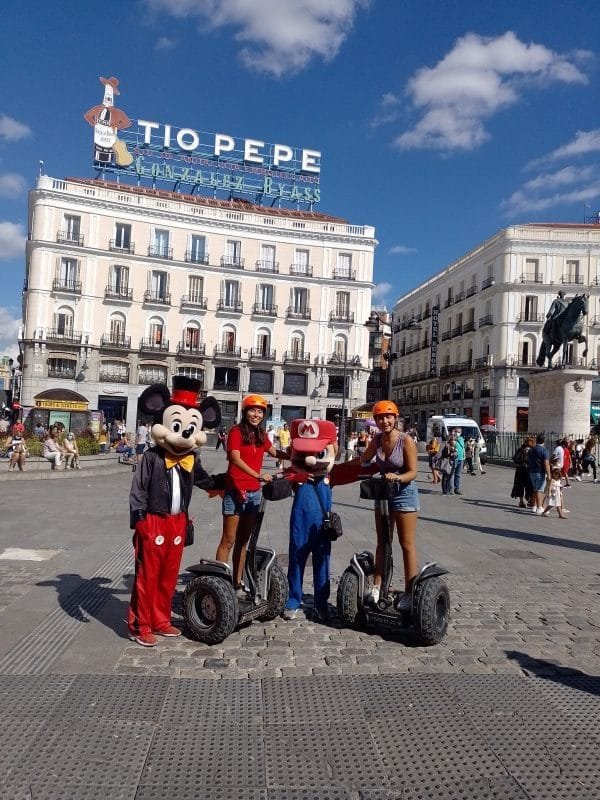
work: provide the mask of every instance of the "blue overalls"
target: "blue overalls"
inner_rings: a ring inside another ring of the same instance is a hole
[[[331,541],[329,537],[319,533],[324,515],[317,495],[317,491],[326,512],[331,509],[332,491],[328,482],[321,478],[297,486],[290,519],[290,536],[288,569],[289,597],[286,608],[293,610],[300,608],[302,600],[302,590],[304,571],[308,555],[312,553],[314,593],[314,607],[319,612],[326,612],[330,589],[330,569]]]

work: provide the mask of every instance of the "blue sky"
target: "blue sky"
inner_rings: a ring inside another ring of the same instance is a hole
[[[578,221],[600,210],[599,48],[600,10],[597,2],[447,0],[163,0],[28,2],[4,0],[0,43],[3,59],[0,87],[0,352],[13,351],[23,277],[28,190],[35,182],[41,159],[51,177],[93,177],[91,131],[81,114],[103,99],[99,76],[118,76],[121,92],[117,105],[132,117],[322,150],[321,210],[376,227],[375,300],[390,307],[398,295],[439,270],[506,225],[532,221]]]

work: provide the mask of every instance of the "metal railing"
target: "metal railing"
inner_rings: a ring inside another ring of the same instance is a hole
[[[579,285],[583,285],[584,279],[582,275],[564,274],[561,277],[561,283],[564,284]]]
[[[72,232],[68,231],[57,231],[56,239],[57,243],[74,244],[78,246],[83,246],[84,238],[82,234]]]
[[[144,292],[143,299],[144,303],[151,303],[163,305],[171,305],[171,293],[160,293],[149,290]]]
[[[221,257],[220,261],[221,267],[226,267],[238,269],[244,269],[245,260],[243,257],[233,256],[228,256],[226,255]]]
[[[541,274],[533,273],[522,273],[519,279],[521,283],[530,283],[543,284],[543,277]]]
[[[140,351],[169,352],[169,340],[156,341],[150,338],[144,338],[140,340],[139,347]]]
[[[148,246],[148,251],[147,253],[149,257],[155,257],[170,260],[172,260],[173,256],[173,248],[159,245],[152,245],[152,244]]]
[[[278,308],[277,305],[268,305],[261,303],[253,303],[252,314],[254,315],[265,316],[269,316],[276,317]]]
[[[279,262],[274,262],[267,260],[257,260],[255,264],[255,268],[257,272],[266,273],[279,274]]]
[[[466,298],[468,298],[472,296],[478,292],[479,290],[477,286],[478,285],[472,285],[466,289]]]
[[[491,276],[489,276],[482,281],[482,291],[486,289],[495,284],[495,277]]]
[[[283,359],[284,362],[303,363],[310,363],[310,353],[302,351],[285,351]]]
[[[312,277],[313,275],[313,265],[297,264],[294,263],[290,265],[289,272],[290,275],[295,275],[299,276]]]
[[[224,311],[236,313],[241,314],[243,313],[243,303],[240,301],[226,301],[223,299],[218,299],[216,309],[218,311]]]
[[[74,294],[81,294],[82,290],[82,283],[79,281],[71,280],[60,278],[54,278],[52,285],[52,291],[69,293]]]
[[[82,332],[78,331],[68,330],[60,331],[55,328],[46,329],[46,339],[55,342],[63,342],[76,344],[80,344],[82,340]]]
[[[339,311],[335,310],[330,312],[329,318],[330,322],[347,323],[354,323],[354,312],[348,311]]]
[[[338,268],[334,268],[332,272],[332,276],[334,279],[348,281],[356,281],[356,271]]]
[[[185,261],[189,263],[193,263],[205,265],[209,265],[209,256],[208,252],[199,253],[192,250],[186,250],[185,255]]]
[[[127,244],[118,244],[114,238],[109,241],[109,250],[112,251],[124,254],[135,254],[135,243],[131,242]]]
[[[311,308],[305,308],[297,309],[292,306],[288,307],[286,312],[286,316],[291,319],[298,319],[311,320]]]
[[[521,324],[538,324],[543,323],[544,319],[544,315],[540,313],[521,312],[517,315],[516,319],[516,323]]]
[[[182,307],[189,307],[198,310],[207,310],[207,297],[203,296],[195,295],[183,295],[180,302]]]
[[[131,336],[106,334],[102,334],[100,341],[100,347],[109,347],[119,349],[130,349],[131,345]]]
[[[206,348],[205,343],[192,344],[182,340],[177,343],[177,355],[185,354],[191,356],[205,356]]]
[[[122,383],[126,384],[129,383],[129,374],[118,373],[114,373],[104,370],[100,370],[99,375],[99,381],[106,381],[112,383]]]
[[[74,379],[76,375],[76,369],[66,369],[54,368],[48,367],[48,378],[63,379]]]
[[[227,358],[241,358],[241,347],[230,347],[222,345],[216,345],[214,348],[214,356],[218,357]]]
[[[125,286],[119,286],[107,285],[105,288],[105,298],[109,298],[130,301],[132,301],[133,297],[133,290]]]
[[[489,314],[479,318],[478,327],[481,328],[481,327],[493,325],[493,315]]]
[[[250,360],[276,361],[276,350],[265,350],[261,348],[251,348],[249,354]]]

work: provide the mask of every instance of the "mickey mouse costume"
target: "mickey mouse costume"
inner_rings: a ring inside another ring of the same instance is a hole
[[[181,631],[171,624],[171,605],[176,586],[188,522],[188,511],[193,485],[206,489],[212,488],[213,480],[202,467],[197,449],[207,441],[202,428],[215,428],[221,423],[221,413],[216,399],[208,397],[198,404],[200,381],[177,375],[173,380],[173,394],[165,384],[154,384],[144,391],[138,401],[139,412],[155,417],[151,431],[155,446],[146,450],[135,472],[130,493],[130,525],[135,531],[133,538],[135,553],[135,577],[128,614],[128,625],[131,638],[142,646],[151,647],[157,644],[156,635],[172,637],[181,635]]]

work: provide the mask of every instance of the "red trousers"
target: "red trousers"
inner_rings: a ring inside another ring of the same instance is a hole
[[[164,630],[171,625],[171,606],[176,587],[185,539],[186,521],[186,513],[163,516],[148,513],[145,519],[136,524],[134,539],[135,561],[135,576],[128,614],[128,626],[131,634],[136,635]]]

